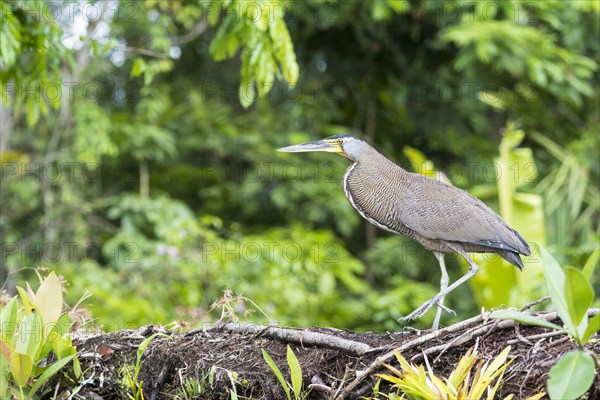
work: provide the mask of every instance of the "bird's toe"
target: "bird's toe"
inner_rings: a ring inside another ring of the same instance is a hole
[[[445,306],[439,302],[438,301],[437,306],[440,308],[444,311],[448,313],[454,315],[452,316],[456,316],[456,312],[452,309],[448,308],[450,307]]]

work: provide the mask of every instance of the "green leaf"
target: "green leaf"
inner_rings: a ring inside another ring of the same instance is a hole
[[[62,336],[66,334],[72,326],[73,322],[72,318],[67,314],[62,314],[59,318],[54,326],[52,331],[57,333]]]
[[[261,350],[263,357],[277,378],[285,392],[287,397],[287,399],[291,399],[290,394],[290,390],[287,383],[284,378],[280,370],[274,362],[268,353],[263,349]]]
[[[552,302],[564,324],[571,335],[575,337],[577,327],[573,323],[571,319],[564,290],[565,290],[565,275],[558,263],[548,251],[544,247],[540,245],[540,249],[544,273],[547,285]]]
[[[290,370],[292,389],[296,399],[298,399],[300,395],[302,387],[302,370],[299,362],[296,356],[290,346],[288,344],[287,349],[287,360]]]
[[[567,353],[562,356],[550,370],[547,386],[550,399],[555,400],[564,400],[577,399],[587,391],[593,382],[595,370],[593,358],[586,352],[580,350],[576,350]]]
[[[584,343],[594,334],[599,331],[600,331],[600,314],[596,314],[595,316],[590,319],[587,328],[581,337],[581,342]]]
[[[40,113],[40,105],[33,99],[36,97],[29,97],[26,101],[25,107],[26,111],[26,118],[27,124],[31,127],[35,125],[39,119]]]
[[[25,354],[34,359],[40,346],[44,343],[42,336],[42,326],[41,319],[36,311],[26,318],[20,326],[17,335],[14,337],[13,342],[15,352]]]
[[[525,136],[524,131],[519,129],[515,129],[511,126],[512,129],[507,129],[501,142],[500,146],[500,150],[503,151],[512,150],[519,146],[523,140]]]
[[[26,290],[18,286],[16,288],[22,301],[25,314],[29,316],[35,309],[35,305],[33,301],[29,295],[28,295]]]
[[[13,352],[10,345],[11,344],[4,340],[6,339],[0,337],[0,365],[1,367],[4,362],[8,363],[10,360],[12,352]]]
[[[137,77],[141,75],[145,70],[146,65],[144,60],[140,57],[136,57],[133,63],[133,65],[131,71],[131,77]]]
[[[7,394],[8,390],[8,374],[6,369],[5,371],[4,365],[0,365],[3,368],[0,368],[0,398],[5,399],[3,398],[8,398]]]
[[[33,362],[31,358],[27,355],[22,353],[13,353],[11,359],[11,371],[14,380],[17,385],[22,388],[27,385],[30,376],[32,371],[33,366]]]
[[[151,342],[155,337],[160,336],[168,337],[168,335],[161,333],[155,333],[149,337],[144,340],[139,346],[137,350],[137,358],[135,372],[133,379],[134,383],[138,381],[138,377],[140,370],[141,360],[144,352]]]
[[[5,305],[0,314],[0,332],[8,338],[12,337],[16,331],[17,323],[17,308],[18,310],[17,297],[15,296]]]
[[[600,247],[599,247],[592,253],[586,262],[583,268],[582,272],[586,278],[586,279],[590,280],[592,277],[593,273],[597,267],[599,263],[600,259]]]
[[[69,329],[72,324],[72,318],[67,314],[63,314],[54,325],[49,333],[46,333],[46,340],[44,346],[39,355],[40,359],[44,357],[54,348],[56,342],[58,341],[64,342],[67,340],[62,337],[67,333]],[[70,355],[70,352],[65,353],[61,352],[57,352],[57,348],[53,350],[59,359],[66,355]],[[69,344],[71,343],[69,337]]]
[[[55,272],[51,272],[42,282],[35,295],[34,302],[44,324],[44,328],[49,333],[59,318],[62,310],[63,301],[62,290],[62,286]]]
[[[51,365],[37,378],[35,382],[32,386],[29,392],[29,397],[31,397],[39,390],[41,386],[45,383],[55,374],[65,366],[69,361],[75,357],[75,355],[71,355],[71,356],[64,358],[61,360],[57,361]]]
[[[73,359],[73,370],[76,378],[81,378],[82,374],[81,365],[79,361],[78,357],[76,357],[76,354],[72,355],[76,358]]]
[[[149,337],[144,340],[139,346],[137,350],[137,362],[139,363],[141,360],[143,354],[146,349],[154,338],[158,336],[168,337],[168,335],[161,333],[155,333]]]
[[[57,333],[53,331],[48,336],[48,342],[51,346],[51,348],[56,356],[59,360],[63,358],[66,354],[65,353],[67,350],[67,341],[63,338]]]
[[[562,327],[557,325],[523,312],[514,310],[502,310],[496,311],[489,316],[493,318],[506,319],[511,319],[523,324],[532,325],[563,331],[566,330]]]
[[[592,305],[594,293],[591,285],[580,270],[570,267],[566,267],[564,271],[565,275],[564,290],[566,301],[570,317],[575,326],[579,326],[583,318],[586,318],[587,309]]]

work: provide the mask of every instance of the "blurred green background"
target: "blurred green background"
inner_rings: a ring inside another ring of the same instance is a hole
[[[87,292],[88,323],[110,331],[148,323],[194,324],[219,319],[219,311],[208,311],[225,289],[245,295],[278,323],[297,326],[320,325],[363,330],[398,330],[397,320],[437,292],[440,274],[435,258],[411,240],[380,231],[362,220],[347,201],[339,183],[349,162],[332,154],[280,154],[274,149],[347,131],[367,140],[407,169],[428,174],[443,173],[453,184],[480,198],[497,211],[533,245],[523,274],[496,257],[476,255],[483,269],[474,280],[450,295],[445,302],[464,320],[482,307],[519,306],[545,295],[537,244],[545,245],[562,264],[581,268],[598,249],[600,203],[598,53],[600,2],[591,1],[293,1],[148,1],[25,1],[1,3],[0,63],[2,95],[0,136],[2,172],[0,231],[2,237],[1,274],[6,291],[35,279],[36,266],[54,270],[68,281],[67,303],[73,305]],[[461,275],[466,267],[453,256],[446,256],[452,280]],[[433,311],[414,326],[427,326],[433,318]],[[234,307],[240,314],[253,304],[239,302]],[[265,316],[257,312],[250,319],[265,322]]]

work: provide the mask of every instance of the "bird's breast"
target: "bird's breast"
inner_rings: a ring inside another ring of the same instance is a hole
[[[398,209],[396,202],[397,192],[390,189],[390,185],[386,183],[389,178],[385,172],[379,173],[375,170],[369,170],[365,168],[358,163],[354,163],[347,170],[342,180],[342,184],[344,192],[350,203],[359,213],[364,218],[373,224],[385,230],[404,235],[411,236],[411,230],[401,223],[400,209]]]

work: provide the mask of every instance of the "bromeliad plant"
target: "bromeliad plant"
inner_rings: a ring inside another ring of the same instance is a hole
[[[577,345],[577,349],[563,354],[550,370],[547,386],[549,396],[552,400],[556,399],[566,400],[578,398],[588,391],[593,382],[598,356],[583,347],[600,328],[600,313],[588,320],[588,309],[594,301],[594,293],[590,280],[598,261],[598,250],[594,253],[581,271],[575,268],[567,267],[563,270],[555,259],[544,249],[540,247],[545,277],[551,301],[564,325],[560,326],[526,313],[514,310],[504,310],[493,312],[491,316],[497,318],[512,319],[520,323],[544,327],[567,333]]]
[[[512,361],[508,359],[511,346],[507,346],[491,363],[479,361],[473,374],[473,368],[477,362],[478,352],[472,348],[463,356],[448,378],[442,379],[435,375],[425,356],[425,362],[427,371],[423,365],[418,366],[411,364],[399,353],[395,354],[401,368],[400,370],[388,364],[384,364],[394,375],[377,374],[377,376],[391,383],[404,394],[401,398],[397,393],[381,394],[388,399],[398,399],[406,397],[411,400],[445,399],[450,400],[466,399],[473,400],[487,399],[492,400],[496,398],[496,393],[500,386],[504,372]],[[526,400],[537,400],[544,396],[544,392],[531,397]],[[508,395],[504,400],[511,400],[514,395]]]
[[[18,295],[12,298],[2,309],[0,316],[0,398],[34,399],[42,395],[41,390],[46,382],[72,360],[76,378],[82,374],[74,346],[68,333],[73,321],[63,310],[62,284],[53,271],[44,279],[35,294],[27,284],[27,290],[17,286]],[[53,356],[48,357],[52,350]]]

